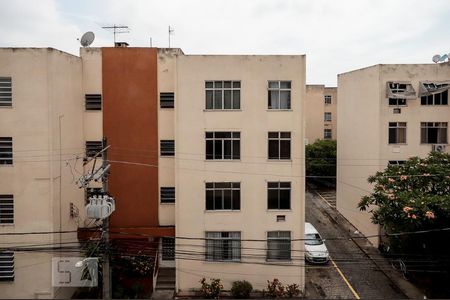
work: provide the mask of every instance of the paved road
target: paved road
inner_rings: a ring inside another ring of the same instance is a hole
[[[355,242],[349,239],[350,235],[355,235],[342,223],[346,220],[342,217],[336,218],[337,211],[314,192],[307,192],[305,205],[306,215],[306,221],[312,223],[325,239],[331,238],[325,241],[331,256],[338,268],[334,268],[331,262],[326,266],[322,267],[311,265],[306,268],[307,293],[307,297],[312,298],[356,298],[356,296],[363,298],[373,299],[378,298],[390,299],[397,298],[407,298],[391,279],[384,274],[380,269],[361,249]],[[342,276],[338,273],[338,269],[342,272]],[[330,239],[338,236],[339,239]],[[355,293],[350,290],[354,289]],[[344,281],[347,280],[348,284]]]

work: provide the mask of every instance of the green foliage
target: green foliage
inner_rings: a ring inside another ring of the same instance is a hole
[[[246,299],[249,298],[251,291],[252,293],[253,287],[250,282],[243,280],[245,281],[234,281],[232,284],[231,292],[234,298],[242,299]]]
[[[207,283],[205,277],[200,280],[201,285],[201,289],[200,291],[203,297],[207,298],[208,299],[218,299],[223,288],[223,286],[220,279],[211,278],[209,283]]]
[[[373,192],[369,195],[362,198],[358,205],[360,210],[370,212],[372,216],[372,222],[381,225],[387,233],[436,229],[449,227],[450,221],[450,154],[432,152],[426,158],[412,157],[402,165],[389,165],[384,171],[378,172],[367,180],[373,185]],[[436,238],[432,235],[398,236],[390,236],[391,246],[416,251],[421,248],[431,250],[441,251],[450,249],[442,249],[443,244],[439,245],[444,233],[440,232],[440,238]]]
[[[306,176],[336,176],[336,148],[337,146],[336,141],[330,140],[318,140],[312,144],[306,145],[305,150],[305,159]]]

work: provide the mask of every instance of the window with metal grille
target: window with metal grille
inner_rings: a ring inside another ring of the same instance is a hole
[[[268,159],[276,159],[278,160],[283,159],[291,159],[291,132],[268,132]]]
[[[206,232],[206,251],[205,256],[206,260],[213,261],[240,261],[241,257],[241,232]]]
[[[174,108],[174,93],[172,92],[164,92],[160,93],[160,108]]]
[[[332,120],[332,113],[330,112],[325,112],[324,115],[324,121],[327,122],[331,122]]]
[[[87,157],[91,157],[95,156],[95,154],[99,152],[103,149],[103,145],[102,141],[86,141],[86,155]]]
[[[406,137],[407,123],[405,122],[389,122],[389,135],[388,140],[389,144],[405,144],[406,142]]]
[[[332,139],[332,129],[324,129],[324,139]]]
[[[162,260],[168,261],[172,261],[175,260],[175,238],[171,237],[162,237]]]
[[[160,190],[160,202],[163,203],[175,203],[175,187],[161,187]]]
[[[85,94],[85,109],[88,110],[101,110],[102,108],[102,98],[101,94]]]
[[[440,93],[431,94],[426,96],[422,96],[421,99],[421,105],[448,105],[448,90],[446,90]]]
[[[0,107],[11,107],[12,105],[12,82],[11,77],[0,77]]]
[[[268,81],[268,109],[274,110],[279,109],[291,109],[291,81]]]
[[[0,195],[0,225],[11,224],[15,223],[14,222],[14,200],[13,195]]]
[[[14,252],[8,251],[0,251],[0,281],[14,281]]]
[[[291,182],[267,182],[268,194],[268,209],[290,209],[291,187]]]
[[[175,141],[173,140],[161,140],[160,143],[160,152],[161,156],[174,156],[175,154]]]
[[[13,146],[12,137],[0,137],[0,165],[9,165],[13,164]]]
[[[205,132],[206,144],[206,160],[229,160],[240,159],[240,132]]]
[[[205,184],[206,188],[206,210],[240,210],[240,182],[208,182]]]
[[[447,131],[448,123],[446,122],[421,122],[421,143],[424,144],[447,144]]]
[[[291,231],[271,231],[267,233],[267,260],[291,260]]]
[[[330,95],[326,95],[325,94],[324,99],[325,104],[331,104],[332,102],[332,96]]]
[[[206,110],[223,110],[240,109],[240,93],[241,85],[240,81],[206,81],[205,84],[206,106]]]

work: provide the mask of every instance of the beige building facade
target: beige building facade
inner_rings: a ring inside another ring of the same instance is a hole
[[[448,104],[448,90],[450,75],[450,64],[436,64],[377,65],[338,75],[338,94],[339,102],[337,112],[339,116],[338,122],[337,171],[337,209],[364,235],[379,235],[379,227],[371,223],[370,213],[358,211],[357,205],[362,196],[369,194],[373,188],[367,181],[368,177],[385,168],[389,163],[394,164],[400,163],[412,156],[425,157],[432,149],[448,152],[448,124],[450,120],[450,108]],[[379,242],[376,237],[371,240],[376,246]]]
[[[305,112],[305,128],[306,144],[314,143],[317,140],[321,139],[336,140],[337,134],[337,87],[327,87],[323,85],[306,85]]]

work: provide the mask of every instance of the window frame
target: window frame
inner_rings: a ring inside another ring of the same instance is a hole
[[[288,181],[267,181],[267,210],[274,211],[278,211],[282,210],[283,211],[287,211],[292,209],[292,182]],[[273,190],[277,190],[277,207],[275,208],[271,208],[270,205],[270,191]],[[289,196],[287,208],[283,208],[281,195],[281,191],[289,191]],[[288,185],[288,187],[284,186],[281,185]],[[276,187],[272,186],[276,184]]]
[[[161,139],[160,142],[160,156],[163,157],[174,157],[176,149],[175,140],[171,139]],[[162,145],[165,144],[164,146]]]
[[[85,94],[85,111],[102,111],[103,100],[102,95],[103,94]]]
[[[420,127],[420,143],[423,145],[444,144],[448,144],[448,122],[421,122]],[[436,136],[438,140],[435,142],[429,142],[431,141],[424,142],[423,131],[423,129],[426,129],[426,137],[427,141],[429,139],[429,135],[428,130],[431,129],[437,129]],[[445,129],[445,142],[439,141],[439,131]],[[433,126],[429,126],[429,124],[433,124]],[[440,124],[437,127],[436,124]],[[446,124],[445,125],[445,126],[442,125]],[[426,124],[425,126],[423,125]]]
[[[14,225],[14,195],[10,194],[0,194],[0,226],[13,225]],[[7,222],[3,221],[7,220]],[[6,216],[8,217],[3,217]]]
[[[291,160],[292,150],[292,133],[289,131],[269,131],[267,136],[268,146],[268,151],[267,156],[269,160],[281,161],[286,160]],[[289,152],[289,156],[287,157],[282,157],[282,145],[282,141],[289,141],[289,146],[288,148]],[[278,144],[278,155],[276,156],[271,157],[271,142],[273,143],[274,142]],[[277,134],[277,137],[271,137],[271,134]],[[283,137],[283,135],[289,135],[289,137]]]
[[[173,92],[160,92],[159,99],[160,109],[173,109],[175,105],[175,93]]]
[[[13,138],[11,137],[0,137],[0,166],[12,166],[14,163],[14,151]]]
[[[292,110],[292,81],[290,80],[268,80],[267,85],[267,89],[268,93],[267,100],[268,101],[267,106],[268,110],[272,111],[275,110],[275,111]],[[288,107],[281,107],[281,94],[284,93],[288,93]],[[272,92],[278,92],[277,100],[278,107],[272,107],[272,95],[271,91]],[[281,87],[283,82],[283,84],[288,84],[289,86],[288,88],[284,87]],[[271,87],[271,84],[273,84],[276,83],[278,87]]]
[[[327,105],[331,105],[332,103],[332,96],[330,95],[324,95],[324,104]]]
[[[292,231],[279,230],[277,231],[267,231],[266,252],[266,260],[269,261],[292,261],[292,239],[291,241]],[[276,245],[279,247],[275,248],[271,245],[271,244],[275,242],[281,242],[279,241],[284,241],[285,243],[289,245],[289,255],[283,256],[279,256],[275,255],[270,251],[280,251],[278,252],[287,251],[288,250],[280,249],[280,244]],[[284,234],[289,233],[289,237],[281,237],[279,236],[283,233]],[[275,237],[271,237],[270,234],[275,234],[276,232],[277,236]]]
[[[332,112],[324,112],[324,122],[332,122]],[[329,119],[328,117],[329,115]]]
[[[2,263],[6,265],[3,269],[8,269],[2,273],[0,273],[0,282],[9,282],[14,281],[15,277],[15,256],[13,251],[0,251],[0,261],[2,261]],[[9,273],[11,275],[4,275],[5,273]]]
[[[205,131],[205,160],[210,161],[221,161],[240,160],[241,146],[241,131]],[[216,158],[216,147],[219,140],[221,147],[221,158]],[[229,159],[225,153],[226,148],[225,144],[227,144],[226,141],[230,144]],[[231,137],[217,137],[217,135],[227,135],[228,133]],[[208,148],[211,147],[212,142],[212,154],[208,154]],[[237,147],[238,153],[235,153],[235,146]]]
[[[175,237],[162,237],[161,240],[161,260],[166,261],[175,261],[176,253],[176,248]]]
[[[241,90],[242,86],[241,84],[241,80],[206,80],[204,85],[205,91],[205,111],[232,111],[241,110]],[[230,100],[231,108],[225,108],[225,91],[230,92]],[[216,98],[218,92],[221,96],[220,104],[221,102],[220,108],[216,107]],[[212,100],[212,107],[208,107],[208,95],[210,91],[212,95],[211,102]],[[225,87],[225,83],[230,83],[230,87]],[[236,100],[235,91],[238,96]],[[207,85],[212,83],[212,87]],[[220,86],[215,87],[219,84]]]
[[[176,201],[176,191],[175,187],[171,187],[161,186],[160,189],[160,204],[174,204]],[[163,194],[167,195],[168,194],[173,197],[164,197],[163,198]],[[173,196],[172,195],[173,192]]]
[[[407,99],[405,98],[388,98],[388,103],[389,107],[406,107],[407,105]],[[393,104],[391,102],[391,101],[394,102],[394,101],[397,103]],[[399,103],[400,102],[402,103]]]
[[[242,236],[240,231],[205,231],[205,261],[212,262],[240,262],[242,255],[242,241],[241,236]],[[220,234],[220,237],[208,237],[208,234],[214,235]],[[233,251],[235,249],[237,249],[238,254],[235,258]],[[228,258],[225,257],[225,253],[230,254],[232,255]],[[235,247],[233,242],[237,243],[237,247]],[[225,241],[228,245],[224,247]],[[230,236],[231,235],[236,235],[236,237]],[[228,234],[228,237],[223,236]]]
[[[448,106],[449,104],[448,105],[449,90],[446,90],[439,93],[436,93],[420,97],[421,99],[421,106]],[[437,102],[438,97],[436,96],[439,96],[439,102],[441,103],[437,103],[438,101]],[[445,102],[447,103],[443,103],[444,101],[444,94],[445,96]]]
[[[388,144],[391,145],[403,145],[407,144],[407,122],[403,122],[402,121],[398,122],[388,122]],[[391,142],[391,129],[395,129],[395,142]],[[403,143],[401,140],[399,143],[399,137],[401,136],[399,133],[400,130],[404,130],[404,139]],[[390,124],[396,124],[395,126]],[[399,124],[404,124],[404,126],[402,125]]]
[[[330,128],[324,128],[324,140],[331,140],[332,138],[332,129]],[[329,133],[329,138],[327,135],[328,131]]]
[[[241,211],[241,182],[205,182],[205,211],[211,212],[216,211]],[[225,200],[226,202],[225,194],[225,190],[230,192],[230,208],[225,208]],[[221,208],[216,208],[216,192],[219,193],[219,190],[221,195]],[[236,197],[234,191],[238,191],[238,208],[235,208],[234,198]],[[212,199],[209,200],[208,192],[212,192]],[[220,185],[224,185],[229,183],[230,187],[220,187]],[[209,202],[212,202],[212,209],[210,204],[208,205]]]
[[[0,108],[12,108],[13,96],[13,86],[12,88],[13,82],[12,77],[8,76],[0,76]]]

